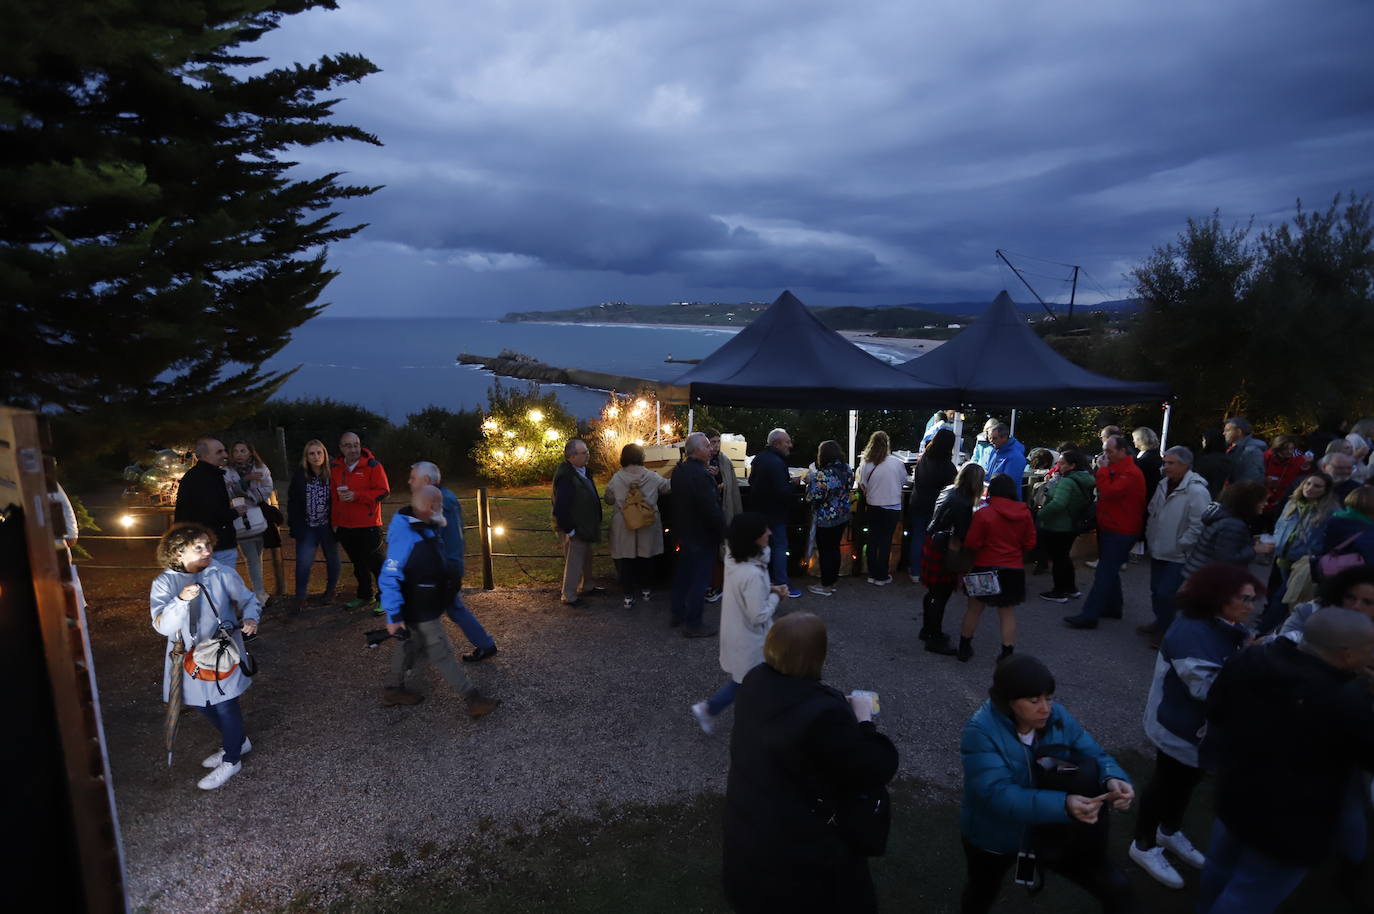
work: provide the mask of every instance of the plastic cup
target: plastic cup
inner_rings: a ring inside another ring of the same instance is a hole
[[[880,712],[879,692],[867,690],[855,690],[850,694],[853,696],[865,696],[870,700],[871,708],[871,715],[876,718]]]

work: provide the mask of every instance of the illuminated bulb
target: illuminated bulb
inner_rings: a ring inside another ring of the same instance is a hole
[[[610,440],[616,438],[616,433],[614,429],[608,428],[603,430],[602,434],[604,438]]]
[[[559,437],[558,432],[554,429],[550,428],[545,430],[544,438],[549,441],[555,440]]]
[[[120,525],[127,529],[133,527],[136,522],[136,520],[134,516],[128,514],[124,514],[119,519]]]
[[[527,414],[528,420],[533,423],[538,423],[542,421],[545,415],[539,409],[532,409]]]
[[[665,423],[662,427],[662,432],[666,434],[670,434],[672,430],[671,424]]]
[[[483,422],[481,427],[484,432],[490,433],[495,431],[499,428],[498,424],[494,419],[488,418]]]
[[[504,526],[497,526],[493,527],[493,534],[497,536],[505,535],[505,530]]]
[[[647,401],[641,398],[641,399],[636,400],[635,404],[636,408],[642,410],[647,409],[648,404]]]
[[[637,446],[643,447],[645,443],[643,439],[637,439],[635,442]]]
[[[608,407],[606,414],[608,418],[616,418],[619,414],[620,410],[616,407]]]
[[[501,450],[497,450],[493,452],[493,457],[498,460],[503,460],[505,457],[505,451]]]
[[[529,452],[527,447],[523,446],[518,446],[514,452],[514,456],[518,459],[523,459],[527,457]]]
[[[509,430],[505,430],[503,434],[506,439],[512,439],[516,436],[516,432],[513,430],[507,429]]]

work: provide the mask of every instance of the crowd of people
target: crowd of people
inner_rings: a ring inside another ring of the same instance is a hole
[[[913,468],[894,454],[888,434],[876,431],[853,468],[836,441],[822,441],[809,468],[791,469],[791,435],[775,428],[750,465],[746,492],[714,429],[691,433],[668,476],[646,468],[644,448],[628,444],[603,492],[589,471],[587,442],[571,438],[551,486],[551,515],[565,555],[561,601],[581,610],[598,591],[591,558],[606,531],[626,611],[648,600],[666,550],[673,564],[667,624],[689,638],[718,637],[723,682],[689,710],[706,734],[734,707],[725,826],[724,887],[736,911],[876,909],[867,858],[882,853],[890,814],[885,786],[897,770],[897,749],[876,728],[871,694],[843,695],[821,682],[828,637],[818,615],[783,610],[804,593],[792,579],[791,551],[814,553],[818,599],[838,593],[845,530],[865,526],[861,576],[875,588],[894,584],[894,540],[900,525],[908,542],[895,556],[922,589],[919,637],[926,651],[970,662],[984,606],[997,610],[999,643],[988,699],[969,720],[961,742],[964,776],[961,828],[967,868],[961,911],[990,911],[1008,875],[1034,889],[1050,871],[1082,886],[1108,911],[1137,910],[1129,882],[1106,848],[1108,813],[1136,805],[1132,780],[1055,698],[1055,678],[1043,662],[1016,652],[1016,609],[1027,600],[1028,578],[1042,568],[1052,576],[1045,602],[1083,601],[1064,626],[1085,631],[1123,615],[1122,569],[1136,557],[1148,557],[1150,620],[1136,630],[1157,653],[1142,723],[1156,759],[1143,789],[1127,859],[1165,887],[1184,887],[1178,864],[1202,870],[1197,908],[1203,914],[1273,911],[1329,853],[1341,857],[1340,888],[1355,896],[1365,849],[1374,765],[1374,492],[1369,419],[1322,444],[1282,435],[1266,446],[1243,417],[1232,417],[1198,449],[1165,447],[1152,429],[1102,428],[1096,454],[1070,443],[1028,450],[1001,421],[989,418],[969,460],[960,465],[952,416],[936,415]],[[297,547],[297,582],[287,617],[308,605],[309,563],[323,550],[328,584],[318,602],[334,603],[343,545],[358,584],[351,608],[373,609],[398,643],[381,696],[386,705],[420,702],[405,682],[416,660],[429,659],[476,718],[498,706],[463,673],[441,620],[446,614],[474,645],[464,662],[494,656],[497,646],[464,604],[462,513],[432,462],[410,467],[410,504],[394,514],[383,537],[381,503],[390,490],[382,463],[347,432],[333,461],[321,440],[309,441],[289,485],[286,518]],[[203,438],[177,497],[176,523],[158,547],[165,570],[152,585],[153,627],[186,651],[184,695],[223,735],[199,787],[215,789],[233,777],[251,746],[237,701],[252,682],[247,650],[264,610],[258,514],[275,503],[270,474],[249,443]],[[1216,779],[1215,825],[1204,851],[1184,834],[1183,821],[1197,785],[1208,776]],[[1098,546],[1086,595],[1078,589],[1073,549],[1088,534]],[[199,663],[210,638],[231,643],[227,670]],[[959,589],[967,596],[956,644],[945,628],[947,605]],[[803,503],[812,528],[799,542],[792,518]],[[247,559],[251,588],[234,571],[240,548]],[[705,609],[720,602],[719,630],[707,622]]]

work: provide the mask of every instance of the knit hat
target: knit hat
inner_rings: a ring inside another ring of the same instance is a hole
[[[1031,655],[1015,654],[998,663],[995,670],[989,694],[994,703],[1005,706],[1014,700],[1052,694],[1055,690],[1055,681],[1051,671],[1040,661]]]

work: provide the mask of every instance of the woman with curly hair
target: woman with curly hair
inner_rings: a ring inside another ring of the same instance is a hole
[[[179,523],[167,531],[158,542],[157,560],[165,569],[151,584],[150,603],[153,628],[167,638],[164,654],[163,699],[168,700],[171,676],[181,676],[183,701],[187,707],[195,707],[222,734],[222,748],[202,761],[202,766],[212,770],[197,783],[202,790],[216,790],[241,770],[241,755],[253,747],[246,736],[238,699],[251,683],[232,652],[204,667],[196,658],[196,648],[226,638],[241,659],[244,655],[243,634],[255,635],[262,608],[236,571],[212,562],[215,540],[211,529],[196,523]],[[178,638],[186,652],[181,670],[171,669],[171,651]]]

